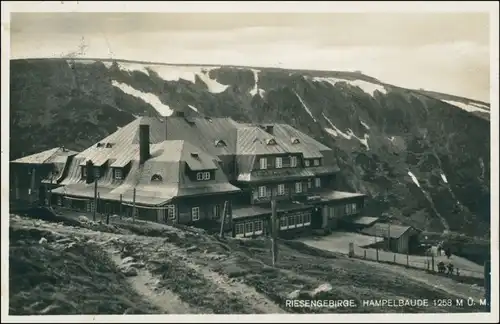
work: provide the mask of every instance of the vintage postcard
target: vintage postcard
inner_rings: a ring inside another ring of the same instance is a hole
[[[2,3],[2,322],[179,322],[419,322],[498,322],[498,2],[144,2],[14,1]]]

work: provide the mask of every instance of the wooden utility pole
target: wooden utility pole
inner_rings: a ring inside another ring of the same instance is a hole
[[[18,200],[20,198],[19,191],[19,180],[17,172],[19,172],[16,170],[14,175],[15,189],[15,200]]]
[[[223,210],[221,218],[221,223],[220,232],[219,234],[221,238],[224,238],[224,227],[226,218],[226,214],[227,210],[228,201],[225,201],[224,203]]]
[[[98,180],[96,177],[94,180],[94,198],[93,219],[94,223],[96,220],[97,202],[97,196]],[[93,172],[93,170],[90,170],[90,172]],[[89,172],[89,170],[86,171]]]
[[[135,206],[136,202],[136,188],[134,188],[133,191],[133,208],[132,212],[133,222],[135,222],[136,204]]]
[[[271,197],[271,229],[272,255],[272,263],[273,267],[274,267],[278,257],[277,237],[278,231],[277,220],[276,201],[273,195]]]
[[[53,173],[51,173],[50,182],[48,193],[48,205],[49,209],[51,207],[52,193],[53,179],[54,177]]]
[[[391,237],[390,230],[391,224],[389,219],[388,228],[388,251],[391,251]]]
[[[122,214],[123,198],[121,193],[120,196],[120,200],[119,213],[119,217],[121,221],[122,218]]]
[[[36,174],[36,169],[34,168],[33,167],[31,175],[30,192],[29,199],[30,203],[33,203],[36,198],[34,200],[33,195],[35,194],[35,190]]]

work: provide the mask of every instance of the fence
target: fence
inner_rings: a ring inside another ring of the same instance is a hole
[[[453,260],[444,261],[444,258],[431,256],[424,256],[403,254],[374,249],[371,248],[367,249],[356,246],[352,243],[349,244],[349,256],[357,258],[384,263],[397,264],[411,268],[435,272],[438,272],[438,264],[441,260],[446,264],[449,262],[453,263],[454,267],[452,276],[468,277],[480,279],[484,279],[484,271],[466,268],[459,264],[456,264]]]

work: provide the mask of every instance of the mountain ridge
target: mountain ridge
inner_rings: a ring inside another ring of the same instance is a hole
[[[489,110],[489,105],[473,106],[471,100],[465,98],[461,107],[436,99],[436,95],[386,84],[374,79],[361,79],[362,73],[352,72],[317,71],[313,74],[278,68],[239,68],[211,65],[209,69],[194,65],[157,65],[119,62],[115,60],[55,59],[11,60],[11,159],[61,145],[73,150],[82,150],[141,115],[157,115],[177,110],[196,116],[227,116],[239,121],[256,123],[273,122],[287,123],[332,148],[341,171],[338,180],[339,190],[358,191],[368,194],[367,212],[375,216],[388,215],[401,222],[432,231],[452,230],[474,236],[487,237],[489,233],[490,183],[490,124],[483,110]]]
[[[376,78],[365,74],[359,71],[351,71],[307,69],[299,69],[264,66],[242,65],[213,64],[193,63],[174,63],[151,61],[147,61],[122,59],[100,58],[80,57],[76,58],[70,57],[45,58],[42,57],[38,58],[22,58],[10,59],[10,61],[38,61],[56,60],[85,61],[93,61],[127,63],[150,65],[172,66],[183,67],[181,66],[198,67],[203,67],[207,68],[214,67],[222,67],[241,69],[263,69],[301,73],[307,72],[308,73],[339,73],[344,74],[347,76],[357,77],[361,76],[365,81],[376,82],[382,85],[386,85],[412,91],[420,92],[423,94],[427,94],[432,97],[441,97],[448,98],[451,100],[465,100],[486,105],[490,105],[490,102],[475,99],[453,94],[430,90],[422,89],[407,88],[389,83],[383,82]]]

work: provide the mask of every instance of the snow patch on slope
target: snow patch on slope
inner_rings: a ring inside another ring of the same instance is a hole
[[[102,63],[106,66],[105,67],[109,69],[110,67],[111,69],[112,63],[112,62],[103,61]]]
[[[323,113],[321,114],[330,125],[333,128],[330,130],[334,132],[326,131],[328,132],[335,136],[341,135],[343,137],[347,139],[351,139],[352,136],[347,134],[343,132],[335,126],[327,116]]]
[[[441,173],[441,177],[444,182],[447,183],[448,183],[448,181],[444,173]]]
[[[198,77],[205,83],[207,87],[209,92],[214,93],[222,93],[230,86],[221,84],[216,80],[209,77],[209,72],[213,69],[218,67],[213,67],[185,66],[154,65],[152,65],[147,68],[158,74],[159,77],[166,81],[175,81],[184,80],[196,84],[196,77]]]
[[[408,171],[408,175],[412,178],[413,182],[420,188],[421,188],[420,184],[418,180],[414,174],[410,171]]]
[[[174,112],[169,106],[162,103],[158,97],[154,94],[150,93],[146,93],[135,89],[129,85],[112,80],[112,85],[118,88],[125,93],[141,99],[155,108],[160,115],[165,116],[169,116]]]
[[[454,106],[460,108],[469,112],[478,111],[490,114],[490,110],[489,109],[485,109],[485,107],[483,104],[482,107],[478,104],[467,104],[460,102],[448,100],[441,100],[444,102]]]
[[[365,81],[361,80],[351,80],[339,79],[331,77],[313,77],[312,80],[314,82],[325,82],[330,84],[334,87],[337,82],[345,82],[353,86],[358,87],[366,93],[374,96],[375,92],[378,91],[384,94],[387,94],[387,91],[384,86]]]
[[[140,64],[132,63],[124,63],[121,62],[117,63],[120,70],[126,72],[131,73],[137,71],[137,72],[141,72],[149,76],[149,72],[144,65]]]
[[[195,111],[195,112],[199,112],[197,108],[193,106],[188,104],[188,107]]]
[[[348,80],[344,80],[331,77],[313,77],[312,80],[314,82],[325,82],[330,84],[333,86],[335,86],[335,83],[340,82],[345,82]]]
[[[294,91],[294,92],[296,96],[299,100],[306,111],[312,118],[315,122],[317,121],[314,117],[312,113],[300,96]]]
[[[368,130],[371,128],[364,122],[360,120],[361,125],[367,129]]]
[[[338,132],[331,128],[326,127],[326,128],[323,129],[331,135],[335,137],[339,136],[338,135]]]
[[[369,146],[368,142],[369,136],[368,134],[365,134],[363,138],[360,138],[355,135],[351,129],[348,129],[346,134],[337,128],[327,116],[323,113],[322,114],[322,115],[329,124],[330,124],[331,128],[324,128],[324,130],[334,137],[338,137],[340,135],[346,139],[351,139],[355,138],[369,150]]]
[[[375,92],[378,91],[382,93],[383,94],[387,94],[385,87],[380,85],[360,80],[355,80],[353,81],[347,81],[350,85],[356,86],[363,90],[364,92],[374,96]]]
[[[250,93],[252,97],[256,95],[258,93],[262,99],[266,90],[261,89],[258,87],[259,75],[259,70],[252,69],[253,75],[254,73],[254,78],[255,82],[254,87],[251,91],[250,89]]]
[[[208,91],[215,94],[224,92],[229,86],[227,85],[220,84],[217,80],[213,79],[211,79],[209,75],[209,71],[204,70],[197,74],[200,79],[205,83],[208,89]]]

